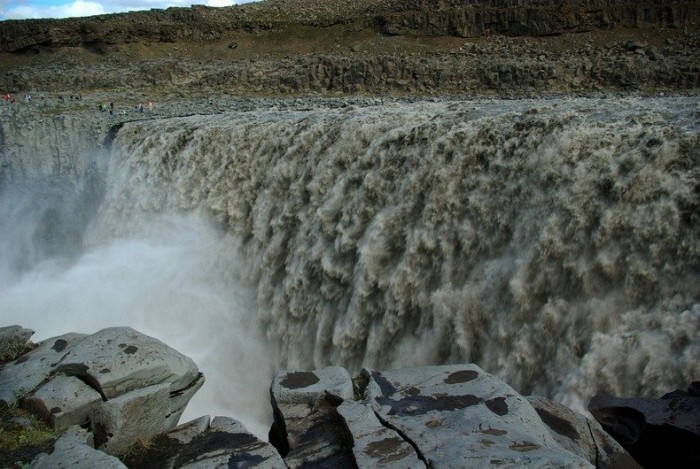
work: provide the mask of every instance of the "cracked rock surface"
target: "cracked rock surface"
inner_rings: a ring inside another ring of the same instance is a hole
[[[47,421],[58,434],[76,425],[90,428],[94,434],[97,448],[111,454],[121,454],[135,441],[156,435],[175,427],[189,400],[204,382],[204,378],[193,361],[160,341],[127,327],[116,327],[102,330],[90,335],[71,333],[45,340],[15,360],[0,365],[0,405],[23,407]]]
[[[30,467],[84,467],[179,468],[240,467],[264,469],[279,468],[425,468],[514,467],[583,468],[637,468],[638,464],[598,423],[544,398],[520,395],[508,385],[473,364],[429,366],[382,371],[365,369],[353,379],[345,368],[334,366],[313,370],[281,370],[274,375],[270,389],[274,418],[267,443],[249,432],[241,422],[229,417],[202,417],[175,427],[187,400],[202,386],[203,377],[191,360],[157,341],[128,328],[111,328],[91,335],[69,334],[44,341],[12,362],[0,364],[0,396],[11,396],[5,405],[20,405],[42,417],[54,427],[58,436],[51,450],[17,463],[30,463]],[[665,397],[664,409],[650,413],[647,422],[658,423],[664,412],[681,411],[694,393],[673,393]],[[604,412],[612,423],[615,412],[602,405],[617,406],[617,401],[591,403],[596,412]],[[672,417],[683,426],[697,426],[693,410]]]

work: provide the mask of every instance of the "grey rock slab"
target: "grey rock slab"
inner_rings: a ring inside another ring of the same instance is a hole
[[[162,383],[170,383],[172,392],[188,387],[198,376],[198,369],[194,362],[189,358],[158,340],[127,327],[106,328],[91,335],[83,342],[76,345],[62,361],[59,370],[69,375],[78,376],[93,384],[108,400],[130,391]]]
[[[166,431],[166,418],[170,411],[169,402],[169,384],[163,383],[134,391],[104,402],[93,411],[90,418],[96,440],[96,444],[99,449],[110,454],[121,454],[133,443],[139,440],[150,438]]]
[[[355,457],[355,462],[359,468],[394,468],[398,469],[411,468],[426,468],[424,462],[420,460],[414,448],[398,432],[383,426],[369,406],[353,401],[344,401],[337,409],[352,436],[353,444],[352,450]]]
[[[528,401],[506,384],[474,365],[446,365],[403,369],[380,372],[363,370],[363,375],[367,381],[365,397],[383,423],[395,429],[412,443],[428,466],[436,468],[495,467],[531,466],[565,468],[594,467],[589,461],[565,449],[555,440]]]
[[[285,468],[286,466],[281,456],[273,446],[260,440],[248,432],[242,423],[227,417],[214,417],[207,433],[194,440],[188,448],[188,453],[196,455],[189,460],[178,459],[176,467],[191,468],[245,468],[270,469]]]
[[[22,407],[32,411],[51,424],[56,432],[60,432],[74,425],[83,425],[87,423],[88,417],[93,408],[102,402],[102,398],[99,393],[76,377],[58,376],[45,383],[33,392],[22,399]]]
[[[49,377],[53,373],[57,372],[57,367],[62,358],[67,354],[70,348],[85,339],[85,334],[70,333],[43,341],[33,350],[13,361],[4,365],[0,370],[0,403],[12,404],[19,398],[32,391]]]
[[[178,424],[179,420],[187,405],[196,392],[203,386],[205,379],[203,374],[199,373],[194,381],[185,388],[171,393],[170,396],[170,413],[166,419],[166,427],[170,428],[174,427]]]
[[[347,467],[353,465],[352,442],[342,419],[335,409],[339,404],[354,397],[353,384],[348,372],[340,367],[329,367],[312,371],[280,371],[274,375],[271,387],[274,421],[270,433],[270,441],[284,456],[285,463],[291,468],[310,466],[327,467]]]
[[[211,420],[209,416],[203,416],[182,424],[165,433],[164,436],[177,441],[180,445],[185,445],[189,443],[197,436],[208,430]]]
[[[343,367],[332,366],[312,371],[291,371],[287,370],[277,371],[273,377],[271,388],[271,393],[275,402],[289,404],[307,404],[312,405],[322,399],[328,394],[336,396],[343,400],[354,398],[354,394],[352,380],[348,372]]]
[[[92,445],[92,435],[79,427],[75,426],[69,428],[64,434],[59,437],[54,446],[54,450],[50,455],[43,453],[35,457],[30,464],[30,468],[37,469],[74,468],[76,467],[87,468],[114,469],[126,469],[126,466],[120,460],[101,451],[95,450]]]
[[[533,406],[543,422],[549,429],[552,436],[561,446],[573,453],[585,458],[599,469],[612,468],[640,468],[639,464],[631,457],[627,451],[605,432],[597,421],[591,420],[567,407],[539,396],[526,396],[527,401]]]

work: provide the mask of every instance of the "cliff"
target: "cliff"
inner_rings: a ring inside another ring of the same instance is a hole
[[[323,28],[338,24],[355,30],[369,28],[379,33],[396,35],[476,37],[491,34],[542,36],[620,27],[678,27],[695,22],[700,14],[700,1],[666,1],[593,0],[583,1],[542,0],[527,2],[516,0],[461,1],[451,0],[371,0],[331,1],[269,0],[248,5],[217,9],[199,6],[75,19],[19,21],[6,21],[0,25],[0,52],[17,52],[40,47],[91,47],[107,44],[115,45],[144,41],[159,42],[216,40],[233,31],[252,32],[287,28],[292,24]]]
[[[318,1],[270,0],[219,9],[198,6],[71,19],[6,21],[0,23],[0,89],[14,93],[39,92],[81,93],[114,90],[131,93],[142,90],[159,100],[174,92],[180,97],[217,92],[265,95],[322,93],[367,94],[485,94],[505,96],[538,93],[578,93],[596,91],[684,91],[698,88],[700,72],[697,48],[700,1],[584,1],[541,0],[534,2],[507,0],[474,1],[434,0],[409,1],[385,0]]]

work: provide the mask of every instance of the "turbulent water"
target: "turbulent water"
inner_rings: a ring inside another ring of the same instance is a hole
[[[381,368],[440,363],[472,362],[501,377],[522,393],[546,395],[580,410],[595,393],[655,396],[700,377],[700,101],[687,98],[570,99],[535,101],[451,101],[400,103],[330,109],[244,112],[131,123],[122,127],[113,143],[105,197],[86,239],[106,259],[116,240],[145,239],[162,244],[162,226],[169,225],[167,239],[176,239],[201,224],[205,233],[175,243],[179,248],[163,252],[165,269],[151,272],[154,284],[138,285],[178,303],[177,292],[194,284],[217,301],[190,302],[169,320],[187,322],[189,334],[210,339],[220,366],[229,366],[227,380],[234,382],[261,368],[266,380],[273,366],[309,368],[338,363],[356,371],[361,366]],[[149,248],[120,261],[125,269],[140,264]],[[154,231],[152,221],[167,216],[179,221],[161,222]],[[208,216],[225,235],[211,229]],[[262,327],[263,337],[255,339],[256,326]],[[181,268],[181,258],[195,260]]]

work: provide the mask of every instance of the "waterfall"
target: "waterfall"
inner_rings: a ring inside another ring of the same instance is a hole
[[[113,141],[101,204],[80,235],[86,254],[67,263],[57,277],[55,261],[0,287],[0,309],[23,312],[29,303],[38,303],[24,317],[42,321],[40,311],[55,310],[53,321],[64,323],[75,308],[92,311],[100,322],[128,324],[159,337],[195,359],[210,377],[207,366],[224,368],[211,392],[239,398],[242,413],[252,396],[232,387],[242,383],[266,386],[272,367],[310,368],[339,363],[354,372],[362,366],[381,368],[471,361],[502,378],[523,394],[541,394],[582,411],[594,393],[654,397],[700,377],[700,104],[696,98],[625,98],[496,101],[436,100],[328,108],[247,111],[126,123]],[[27,299],[39,290],[49,295],[50,303]],[[269,417],[256,410],[250,418],[259,421]],[[92,301],[100,289],[105,290],[104,299]]]
[[[474,362],[505,379],[521,392],[547,395],[580,409],[595,392],[623,395],[656,395],[700,376],[700,242],[699,230],[698,101],[691,98],[642,99],[630,98],[529,101],[441,101],[279,112],[257,111],[126,124],[115,139],[106,199],[101,212],[104,233],[127,232],[155,214],[205,210],[240,241],[256,291],[257,314],[270,342],[280,346],[280,364],[297,369],[339,364],[354,370],[362,366],[381,368],[434,363]]]

